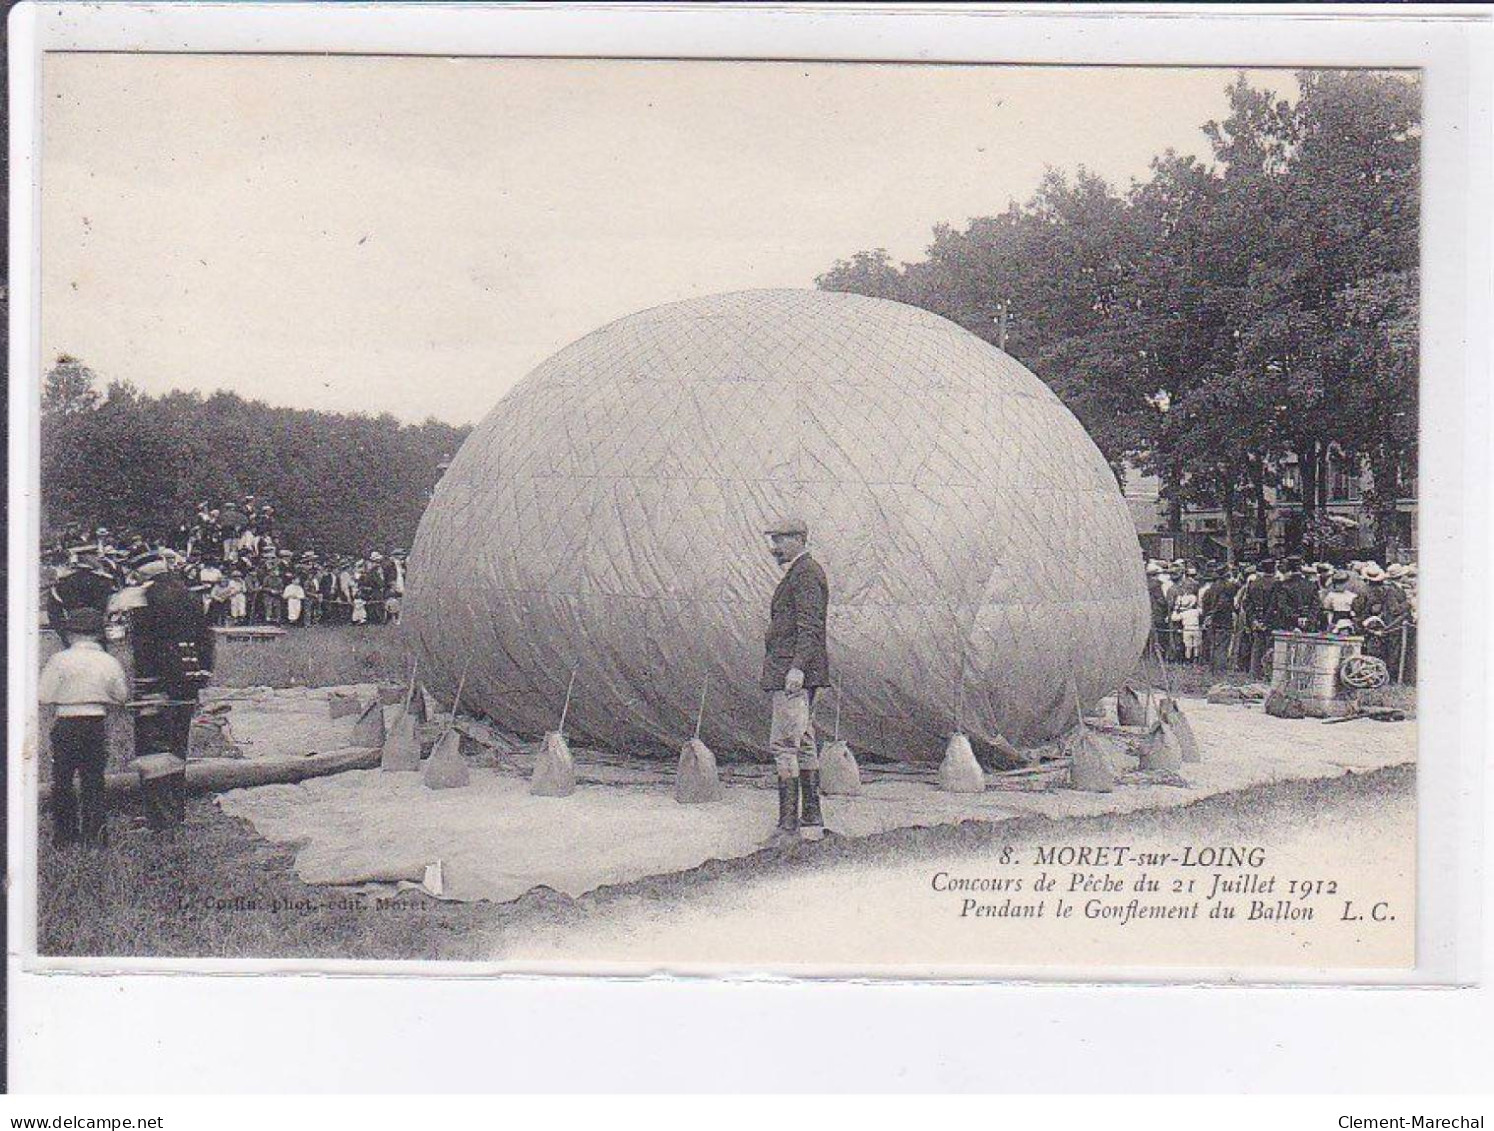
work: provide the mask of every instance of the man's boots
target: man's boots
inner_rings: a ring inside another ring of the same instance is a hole
[[[821,813],[819,791],[820,773],[818,769],[802,769],[800,773],[801,817],[801,826],[802,839],[809,841],[817,841],[823,838],[824,832],[823,818]]]
[[[779,814],[777,826],[770,843],[773,847],[786,847],[797,843],[800,837],[799,808],[798,804],[799,784],[798,779],[779,777],[777,781],[778,790]]]

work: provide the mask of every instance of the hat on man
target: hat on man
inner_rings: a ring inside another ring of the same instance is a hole
[[[95,552],[84,552],[77,555],[74,564],[76,568],[108,578],[113,576],[105,564]]]
[[[1405,567],[1399,563],[1393,563],[1385,569],[1386,578],[1393,580],[1398,580],[1405,576],[1406,572]]]
[[[1344,584],[1348,582],[1351,573],[1346,569],[1333,570],[1332,579],[1334,583]]]
[[[1302,569],[1303,563],[1302,558],[1298,556],[1290,556],[1284,560],[1283,567],[1285,572],[1292,573],[1298,572]]]
[[[1273,557],[1260,560],[1259,567],[1259,571],[1263,573],[1274,574],[1276,569],[1276,561]]]
[[[1156,576],[1162,573],[1161,565],[1154,561],[1149,561],[1145,567],[1145,571],[1148,576]]]
[[[159,552],[147,550],[130,558],[126,564],[129,569],[143,577],[156,576],[167,571],[169,567],[167,561]]]
[[[1386,573],[1375,563],[1372,562],[1366,565],[1362,573],[1364,580],[1371,582],[1380,582],[1386,580]]]
[[[802,518],[794,517],[783,517],[775,524],[763,532],[769,536],[784,535],[797,535],[808,538],[808,525]]]
[[[65,625],[68,631],[87,634],[101,632],[104,626],[104,614],[94,607],[81,607],[68,612]]]

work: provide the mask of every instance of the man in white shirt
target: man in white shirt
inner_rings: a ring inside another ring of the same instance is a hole
[[[126,704],[129,692],[124,670],[116,658],[104,651],[97,637],[103,627],[103,615],[94,608],[78,609],[69,619],[70,647],[52,656],[40,673],[39,702],[55,707],[56,720],[50,732],[52,754],[54,841],[60,848],[78,841],[101,842],[105,839],[104,771],[107,759],[107,709]]]

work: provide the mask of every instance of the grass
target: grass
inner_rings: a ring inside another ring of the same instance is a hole
[[[217,647],[213,685],[232,687],[265,686],[273,687],[322,686],[367,682],[404,682],[409,676],[408,650],[400,626],[343,626],[289,629],[284,636],[268,641],[222,638]]]
[[[409,651],[400,626],[353,626],[341,625],[289,630],[282,636],[266,640],[220,637],[217,644],[212,685],[228,687],[254,687],[330,686],[366,682],[406,682],[409,674]],[[43,664],[61,647],[59,638],[52,631],[41,634],[39,663]],[[109,650],[124,661],[127,645],[111,642]]]
[[[493,914],[485,905],[447,904],[416,893],[400,896],[387,906],[335,889],[302,884],[294,873],[294,846],[274,845],[257,836],[248,823],[224,816],[208,798],[191,798],[184,827],[167,834],[150,833],[136,804],[111,798],[108,845],[58,850],[51,845],[45,810],[40,815],[43,833],[38,849],[38,950],[47,955],[224,957],[319,957],[424,959],[441,957],[449,940],[466,932]],[[214,686],[316,686],[404,680],[409,672],[399,627],[368,625],[293,629],[273,641],[219,640]],[[110,723],[110,770],[123,770],[133,756],[128,720],[116,716]],[[42,634],[42,662],[61,646],[53,634]],[[50,773],[44,736],[40,773]]]
[[[44,955],[269,958],[432,959],[444,957],[451,942],[492,921],[493,909],[487,905],[446,903],[415,893],[360,898],[347,890],[305,885],[295,876],[293,846],[267,844],[245,822],[223,815],[208,798],[189,798],[186,825],[167,834],[150,832],[132,807],[116,807],[108,817],[109,844],[56,850],[45,835],[39,849],[38,952]]]

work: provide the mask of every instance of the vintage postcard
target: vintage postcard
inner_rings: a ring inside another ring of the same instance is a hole
[[[57,51],[39,66],[39,278],[33,464],[26,620],[25,836],[34,860],[31,962],[420,962],[430,970],[759,973],[934,978],[1426,980],[1452,929],[1426,903],[1425,756],[1462,765],[1457,743],[1427,748],[1425,703],[1457,694],[1435,657],[1458,613],[1429,550],[1425,360],[1426,84],[1416,65],[1220,66]]]

